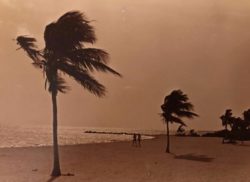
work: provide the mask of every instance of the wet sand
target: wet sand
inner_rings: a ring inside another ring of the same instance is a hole
[[[221,144],[221,138],[171,137],[171,148],[172,154],[165,153],[165,148],[166,140],[165,136],[160,136],[159,138],[151,140],[142,141],[142,148],[132,147],[131,142],[120,142],[96,144],[90,144],[71,146],[64,146],[60,147],[60,151],[61,169],[63,174],[74,174],[74,176],[62,176],[54,179],[49,176],[52,164],[52,147],[22,148],[18,148],[0,149],[0,182],[45,182],[58,181],[81,182],[85,181],[90,182],[143,182],[147,181],[160,182],[165,181],[182,182],[204,182],[228,181],[226,182],[250,181],[250,142],[235,145],[227,144]]]

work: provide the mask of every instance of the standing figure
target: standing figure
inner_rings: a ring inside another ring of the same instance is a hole
[[[136,134],[133,134],[132,146],[137,146],[137,140],[136,137],[137,139]]]
[[[138,147],[141,147],[141,134],[136,135],[139,137],[137,139],[138,143]]]

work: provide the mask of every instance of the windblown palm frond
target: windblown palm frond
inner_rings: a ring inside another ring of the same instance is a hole
[[[81,13],[77,11],[72,11],[65,14],[59,18],[57,22],[49,24],[46,28],[45,30],[44,37],[46,43],[46,47],[47,49],[51,49],[62,52],[66,50],[73,50],[82,47],[82,43],[86,42],[89,43],[94,43],[96,40],[94,29],[89,23],[90,23],[85,16]]]
[[[60,27],[61,28],[66,28],[68,29],[64,32],[70,37],[68,38],[72,40],[72,42],[77,41],[83,42],[94,43],[96,40],[94,29],[90,24],[89,26],[90,21],[88,20],[84,14],[78,11],[70,11],[72,12],[68,12],[62,16],[58,19],[57,23]]]
[[[100,97],[105,95],[105,87],[96,80],[91,76],[90,76],[86,70],[81,69],[77,68],[73,65],[71,65],[67,63],[60,63],[62,64],[58,65],[58,69],[72,77],[75,80],[92,93]]]
[[[95,61],[104,63],[108,63],[109,59],[109,54],[105,51],[101,49],[93,48],[85,48],[83,49],[75,50],[74,49],[73,54],[78,55],[81,57],[85,57],[87,59],[94,59]]]
[[[164,113],[160,113],[160,115],[165,123],[166,122],[168,121],[172,123],[176,123],[180,124],[184,126],[188,126],[179,118],[171,115],[170,116],[166,116],[166,114]]]
[[[18,49],[22,48],[34,62],[34,64],[40,64],[41,62],[41,54],[39,50],[37,50],[37,46],[35,45],[36,41],[36,39],[31,37],[25,36],[19,36],[15,39],[17,40],[17,44],[20,45],[20,48]]]
[[[169,100],[161,106],[162,110],[168,110],[168,112],[177,113],[175,112],[182,111],[189,111],[193,110],[193,105],[189,102],[185,102],[177,100]]]
[[[95,49],[90,48],[86,49],[81,49],[72,51],[68,53],[64,56],[66,57],[73,63],[80,66],[87,70],[91,71],[98,70],[96,71],[108,72],[116,75],[121,76],[120,74],[111,68],[106,65],[106,63],[108,59],[108,53],[103,50],[99,49]]]
[[[193,110],[193,104],[189,102],[186,101],[188,100],[185,101],[177,102],[176,105],[180,110]]]
[[[179,110],[178,112],[177,110],[175,114],[180,117],[182,117],[193,118],[198,116],[198,114],[185,110]]]
[[[182,125],[187,126],[180,118],[173,116],[170,117],[170,122],[173,123],[177,123]]]
[[[173,103],[180,102],[186,102],[188,99],[187,95],[185,94],[180,90],[175,90],[173,91],[172,91],[170,95],[166,96],[164,100],[165,104],[167,102],[175,102]]]
[[[57,90],[63,93],[66,93],[67,90],[69,90],[69,88],[66,84],[65,80],[63,78],[59,77],[57,79],[57,84],[56,82],[57,88]]]
[[[53,83],[48,81],[48,79],[45,80],[45,89],[47,89],[47,84],[49,82],[49,88],[48,89],[49,92],[52,92],[53,91],[53,87],[55,87],[55,91],[56,90],[62,93],[66,93],[70,88],[67,86],[65,81],[62,77],[58,76],[56,81],[57,82]]]

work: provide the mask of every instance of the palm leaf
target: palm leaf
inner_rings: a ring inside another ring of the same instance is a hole
[[[120,74],[105,64],[107,62],[108,58],[108,53],[100,49],[97,49],[89,48],[87,49],[81,49],[73,51],[72,51],[69,53],[67,53],[66,57],[70,59],[70,61],[71,61],[78,65],[82,66],[86,69],[92,71],[96,70],[98,71],[107,72],[120,76],[122,75]]]
[[[68,38],[72,40],[73,42],[76,41],[84,42],[93,43],[96,41],[96,37],[95,34],[94,29],[90,24],[89,26],[90,21],[88,20],[84,14],[78,11],[71,11],[66,13],[58,19],[57,24],[58,24],[60,28],[64,28],[65,29],[65,33],[67,33]]]
[[[20,48],[18,49],[22,48],[34,62],[34,64],[38,65],[39,64],[41,63],[41,58],[40,60],[41,54],[39,50],[37,50],[37,46],[35,45],[36,41],[36,39],[31,37],[25,36],[18,36],[16,39],[18,45],[20,45]]]
[[[167,115],[166,113],[160,113],[160,115],[164,122],[168,122],[168,121],[172,123],[178,123],[184,126],[188,126],[179,118],[171,115]]]
[[[172,122],[180,124],[184,126],[187,126],[180,118],[173,116],[170,117],[170,122],[174,123]]]
[[[180,111],[176,111],[175,114],[179,117],[183,117],[192,118],[197,117],[199,116],[195,113],[188,111],[182,110],[178,110]]]
[[[94,29],[89,23],[90,23],[85,16],[81,13],[77,11],[70,11],[72,12],[68,12],[59,18],[57,22],[47,25],[44,33],[44,37],[46,44],[46,48],[54,50],[59,51],[62,53],[66,50],[73,50],[82,47],[82,43],[86,42],[89,43],[94,43],[96,40]]]
[[[180,102],[182,103],[177,103],[177,107],[180,109],[185,110],[193,110],[193,104],[192,104],[189,102]]]
[[[168,115],[165,113],[160,113],[160,115],[164,122],[168,122],[168,121],[172,123],[178,123],[184,126],[187,126],[181,119],[172,115]]]
[[[109,59],[109,54],[105,51],[101,49],[93,48],[84,48],[80,49],[74,50],[68,53],[67,55],[69,55],[71,57],[77,58],[75,57],[83,58],[88,60],[92,60],[103,63],[107,63]]]
[[[73,65],[71,65],[67,63],[62,63],[58,65],[58,69],[70,76],[74,78],[75,82],[76,81],[92,93],[100,97],[105,95],[105,87],[96,80],[91,76],[90,76],[86,70],[83,70],[78,68]]]
[[[166,96],[164,100],[164,103],[169,102],[186,102],[188,99],[187,95],[185,94],[180,90],[175,90],[171,92],[170,95]]]
[[[67,87],[66,84],[65,80],[61,77],[58,76],[57,79],[57,84],[56,82],[57,90],[63,93],[66,93],[69,89],[68,85]]]
[[[163,122],[166,123],[168,120],[166,114],[167,113],[161,113],[159,114]]]
[[[70,89],[67,85],[66,87],[66,83],[65,80],[61,77],[57,75],[57,78],[55,82],[54,81],[52,82],[49,81],[49,79],[46,79],[45,82],[45,90],[47,87],[47,83],[49,83],[49,87],[48,88],[49,92],[52,92],[54,88],[57,92],[58,91],[62,93],[65,93]]]

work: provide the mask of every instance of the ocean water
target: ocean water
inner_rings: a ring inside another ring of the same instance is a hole
[[[136,132],[149,135],[152,134],[159,134],[164,133],[164,131],[142,130],[116,129],[104,128],[77,127],[72,127],[58,126],[58,133],[59,145],[70,145],[92,143],[102,143],[118,141],[128,141],[132,140],[132,136],[128,135],[108,134],[89,133],[85,133],[85,131],[112,132],[126,132],[131,133]],[[27,147],[48,146],[52,146],[52,128],[48,126],[0,126],[0,148],[19,147]],[[148,136],[144,136],[143,134],[142,139],[151,139],[154,137]]]

